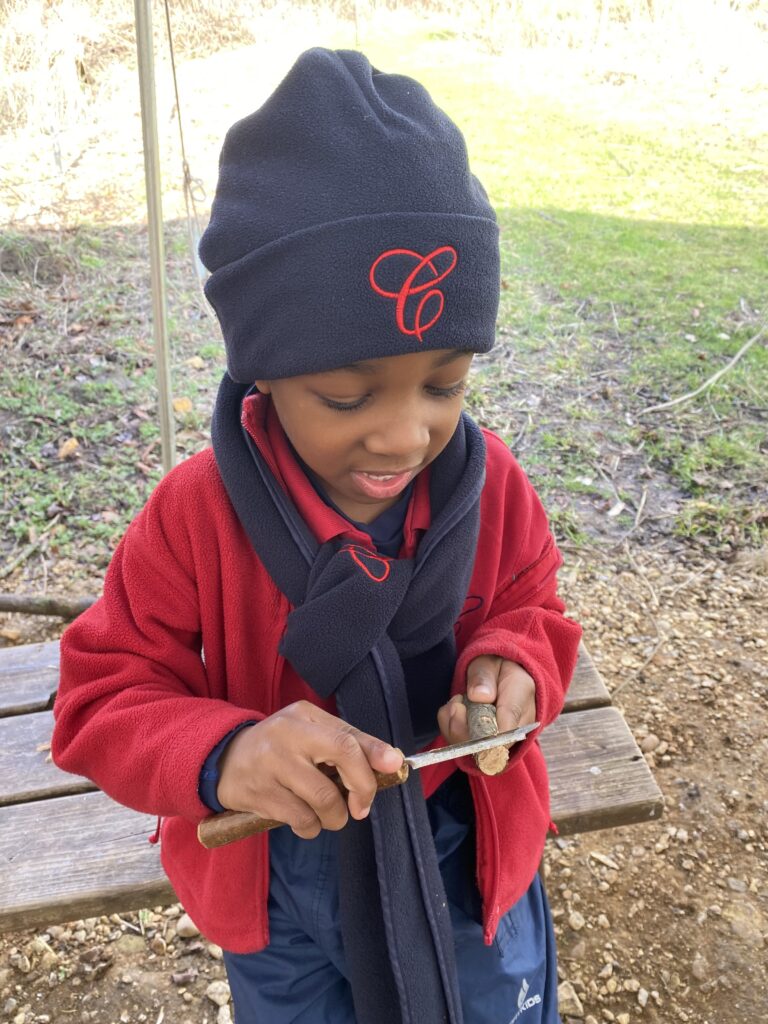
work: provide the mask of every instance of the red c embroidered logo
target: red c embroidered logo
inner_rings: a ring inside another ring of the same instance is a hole
[[[454,270],[458,261],[457,251],[452,246],[446,245],[437,248],[425,256],[408,249],[390,249],[380,254],[372,264],[369,274],[369,282],[374,291],[381,296],[396,300],[396,322],[399,330],[405,335],[414,336],[423,344],[423,334],[439,320],[444,308],[444,295],[436,286]],[[416,261],[397,292],[383,288],[376,280],[376,271],[383,262],[398,257]],[[420,295],[414,312],[412,328],[407,326],[405,321],[407,301]],[[436,298],[437,305],[429,320],[423,321],[425,306]],[[418,277],[430,276],[418,283]],[[437,263],[444,265],[442,271],[437,268]]]
[[[347,545],[341,549],[348,552],[353,560],[358,566],[373,582],[382,583],[388,578],[391,568],[391,559],[373,552],[361,546],[355,545]]]

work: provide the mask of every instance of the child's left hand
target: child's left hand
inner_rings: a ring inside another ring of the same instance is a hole
[[[505,732],[536,721],[535,686],[533,678],[517,663],[496,656],[486,655],[472,659],[467,670],[467,696],[471,701],[496,705],[498,731]],[[466,708],[461,694],[457,694],[438,711],[438,725],[448,744],[463,742],[469,739]]]

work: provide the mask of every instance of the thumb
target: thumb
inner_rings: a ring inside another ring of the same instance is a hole
[[[470,662],[467,671],[467,696],[472,701],[480,703],[495,703],[497,696],[497,679],[501,659],[493,656],[481,656]]]

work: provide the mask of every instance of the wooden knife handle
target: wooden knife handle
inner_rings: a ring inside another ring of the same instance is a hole
[[[240,811],[226,811],[203,819],[198,826],[197,833],[199,842],[207,849],[213,849],[250,836],[284,825],[285,823],[277,820],[261,818],[256,813]],[[408,778],[409,767],[405,762],[396,773],[375,773],[378,791],[403,783]],[[347,792],[336,768],[326,765],[317,765],[338,787],[346,798]]]
[[[470,701],[465,695],[464,701],[467,711],[469,735],[470,740],[481,739],[498,734],[498,729],[495,705]],[[484,774],[491,776],[496,775],[503,771],[508,763],[509,750],[505,745],[478,752],[473,755],[476,766]]]

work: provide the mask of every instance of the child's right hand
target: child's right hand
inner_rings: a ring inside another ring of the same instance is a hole
[[[396,772],[402,763],[403,753],[383,741],[360,731],[307,701],[299,701],[236,734],[227,746],[219,764],[220,774],[217,795],[222,805],[228,809],[254,812],[263,817],[285,822],[301,838],[314,838],[322,829],[339,830],[346,824],[349,815],[357,819],[366,818],[377,788],[374,770],[385,773]],[[335,766],[348,792],[347,802],[337,786],[315,766],[323,763]]]

